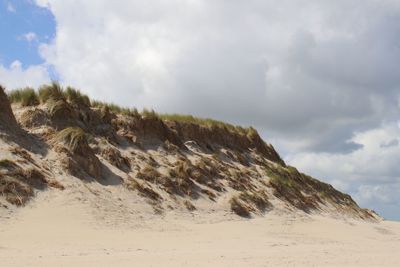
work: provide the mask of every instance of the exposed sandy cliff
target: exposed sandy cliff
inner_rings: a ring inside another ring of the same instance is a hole
[[[107,105],[91,105],[87,98],[77,94],[66,94],[53,85],[47,87],[46,95],[32,105],[22,105],[17,100],[11,107],[2,87],[0,91],[0,194],[0,208],[11,213],[19,206],[23,206],[36,195],[48,192],[73,195],[75,199],[90,203],[101,215],[101,210],[123,210],[130,214],[141,208],[160,215],[176,209],[187,213],[194,212],[236,214],[245,217],[261,216],[269,212],[295,212],[318,213],[372,220],[380,219],[375,213],[359,207],[349,195],[339,192],[330,185],[299,172],[293,167],[287,166],[271,144],[265,143],[254,129],[242,129],[215,124],[208,125],[184,121],[162,119],[154,113],[139,114],[134,112],[125,114],[112,112]]]

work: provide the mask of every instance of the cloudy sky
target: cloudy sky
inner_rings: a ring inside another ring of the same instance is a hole
[[[338,0],[332,1],[310,0],[236,0],[140,0],[82,0],[0,0],[0,29],[2,37],[0,44],[0,82],[8,88],[30,85],[36,86],[53,79],[77,87],[94,98],[140,108],[149,107],[161,112],[177,112],[215,118],[246,126],[254,125],[266,140],[274,145],[289,164],[332,184],[339,189],[349,193],[363,206],[371,208],[390,219],[400,219],[400,0]]]

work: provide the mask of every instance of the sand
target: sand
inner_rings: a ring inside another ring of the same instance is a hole
[[[249,220],[232,217],[221,218],[220,214],[212,214],[180,217],[176,215],[148,216],[144,213],[134,221],[118,223],[118,220],[130,220],[120,216],[110,224],[105,224],[85,205],[78,202],[68,204],[60,197],[51,198],[40,198],[32,204],[9,216],[3,214],[0,219],[0,266],[181,266],[371,266],[399,266],[400,258],[400,223],[387,221],[376,223],[331,218],[315,215],[311,216],[287,214],[270,214]]]

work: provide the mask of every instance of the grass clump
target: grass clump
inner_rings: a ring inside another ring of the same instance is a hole
[[[23,106],[35,106],[39,104],[40,103],[38,95],[34,89],[29,87],[28,87],[21,89],[17,89],[10,92],[8,94],[9,101],[12,103],[19,103]]]
[[[87,106],[88,107],[92,105],[88,96],[75,89],[71,87],[67,87],[65,91],[63,91],[63,93],[66,99],[71,103],[75,103],[79,105]]]
[[[242,217],[249,218],[251,217],[250,208],[238,199],[240,198],[234,197],[229,201],[231,210],[236,214]]]
[[[161,175],[157,170],[156,168],[150,165],[146,165],[143,169],[140,170],[136,176],[137,178],[151,182],[156,182],[157,179],[161,177]]]
[[[23,168],[12,161],[7,159],[0,160],[0,195],[4,197],[8,202],[14,205],[21,206],[25,204],[30,198],[34,196],[34,189],[44,189],[47,185],[47,181],[45,177],[38,169],[34,168],[23,169]]]
[[[12,170],[16,168],[17,166],[14,162],[8,159],[4,159],[0,160],[0,168],[6,169],[8,170]]]
[[[108,103],[100,101],[94,100],[91,101],[91,106],[94,107],[102,109],[106,108],[107,109],[112,112],[116,114],[120,114],[128,116],[134,116],[132,117],[141,116],[136,108],[130,109],[132,108],[125,108],[113,103]]]
[[[57,117],[63,117],[64,115],[68,117],[67,115],[71,113],[72,111],[70,107],[65,100],[61,100],[49,99],[47,102],[50,116],[54,118]]]
[[[78,127],[68,127],[57,133],[56,140],[61,142],[65,144],[70,150],[74,152],[81,148],[85,149],[84,148],[88,147],[88,144],[85,132],[80,128]]]
[[[234,197],[230,200],[231,210],[239,216],[249,218],[252,212],[256,212],[257,210],[261,213],[265,212],[265,210],[271,206],[270,202],[268,201],[268,197],[267,193],[263,190],[259,190],[252,192],[243,192],[238,195]]]
[[[101,151],[102,158],[103,157],[104,158],[113,165],[120,169],[125,170],[131,169],[130,168],[130,163],[128,159],[126,157],[122,156],[121,152],[117,149],[113,147],[110,146]]]
[[[190,201],[186,200],[184,200],[183,204],[184,204],[188,211],[192,211],[196,210],[196,208]]]
[[[245,128],[240,126],[236,126],[231,124],[216,120],[208,118],[202,118],[196,117],[192,115],[172,114],[168,114],[156,113],[155,115],[160,118],[164,120],[176,121],[177,122],[182,122],[198,124],[203,126],[210,127],[216,126],[221,128],[225,128],[232,131],[233,132],[238,132],[242,134],[246,134],[246,135],[254,128]]]
[[[53,82],[49,85],[44,85],[40,87],[38,91],[39,93],[39,98],[42,103],[46,103],[49,99],[52,99],[56,101],[63,100],[65,100],[65,98],[63,90],[59,83],[55,82]]]
[[[141,111],[141,115],[146,117],[153,118],[160,118],[159,114],[158,114],[152,109],[149,110],[149,109],[144,108],[142,112]]]
[[[148,198],[151,200],[156,201],[158,201],[162,199],[162,197],[150,187],[148,186],[144,183],[140,183],[136,180],[132,178],[132,179],[129,180],[129,184],[127,185],[128,189],[133,190],[137,190],[141,196]]]
[[[6,201],[12,204],[17,206],[21,206],[25,204],[33,195],[34,194],[32,188],[25,183],[22,182],[12,177],[0,175],[0,193],[4,198],[5,196]]]
[[[271,206],[270,202],[268,200],[268,196],[266,192],[262,190],[257,190],[259,191],[251,192],[242,192],[239,196],[240,199],[249,204],[251,204],[255,206],[260,212],[264,212],[267,208]]]

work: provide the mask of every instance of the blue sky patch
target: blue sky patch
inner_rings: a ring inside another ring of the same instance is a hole
[[[36,65],[45,62],[40,56],[38,52],[38,48],[41,43],[49,43],[55,36],[56,25],[54,16],[48,9],[42,8],[34,4],[32,0],[21,0],[17,1],[5,0],[0,0],[0,31],[2,38],[0,45],[0,64],[8,67],[13,61],[18,60],[22,63],[23,69],[30,65]]]

